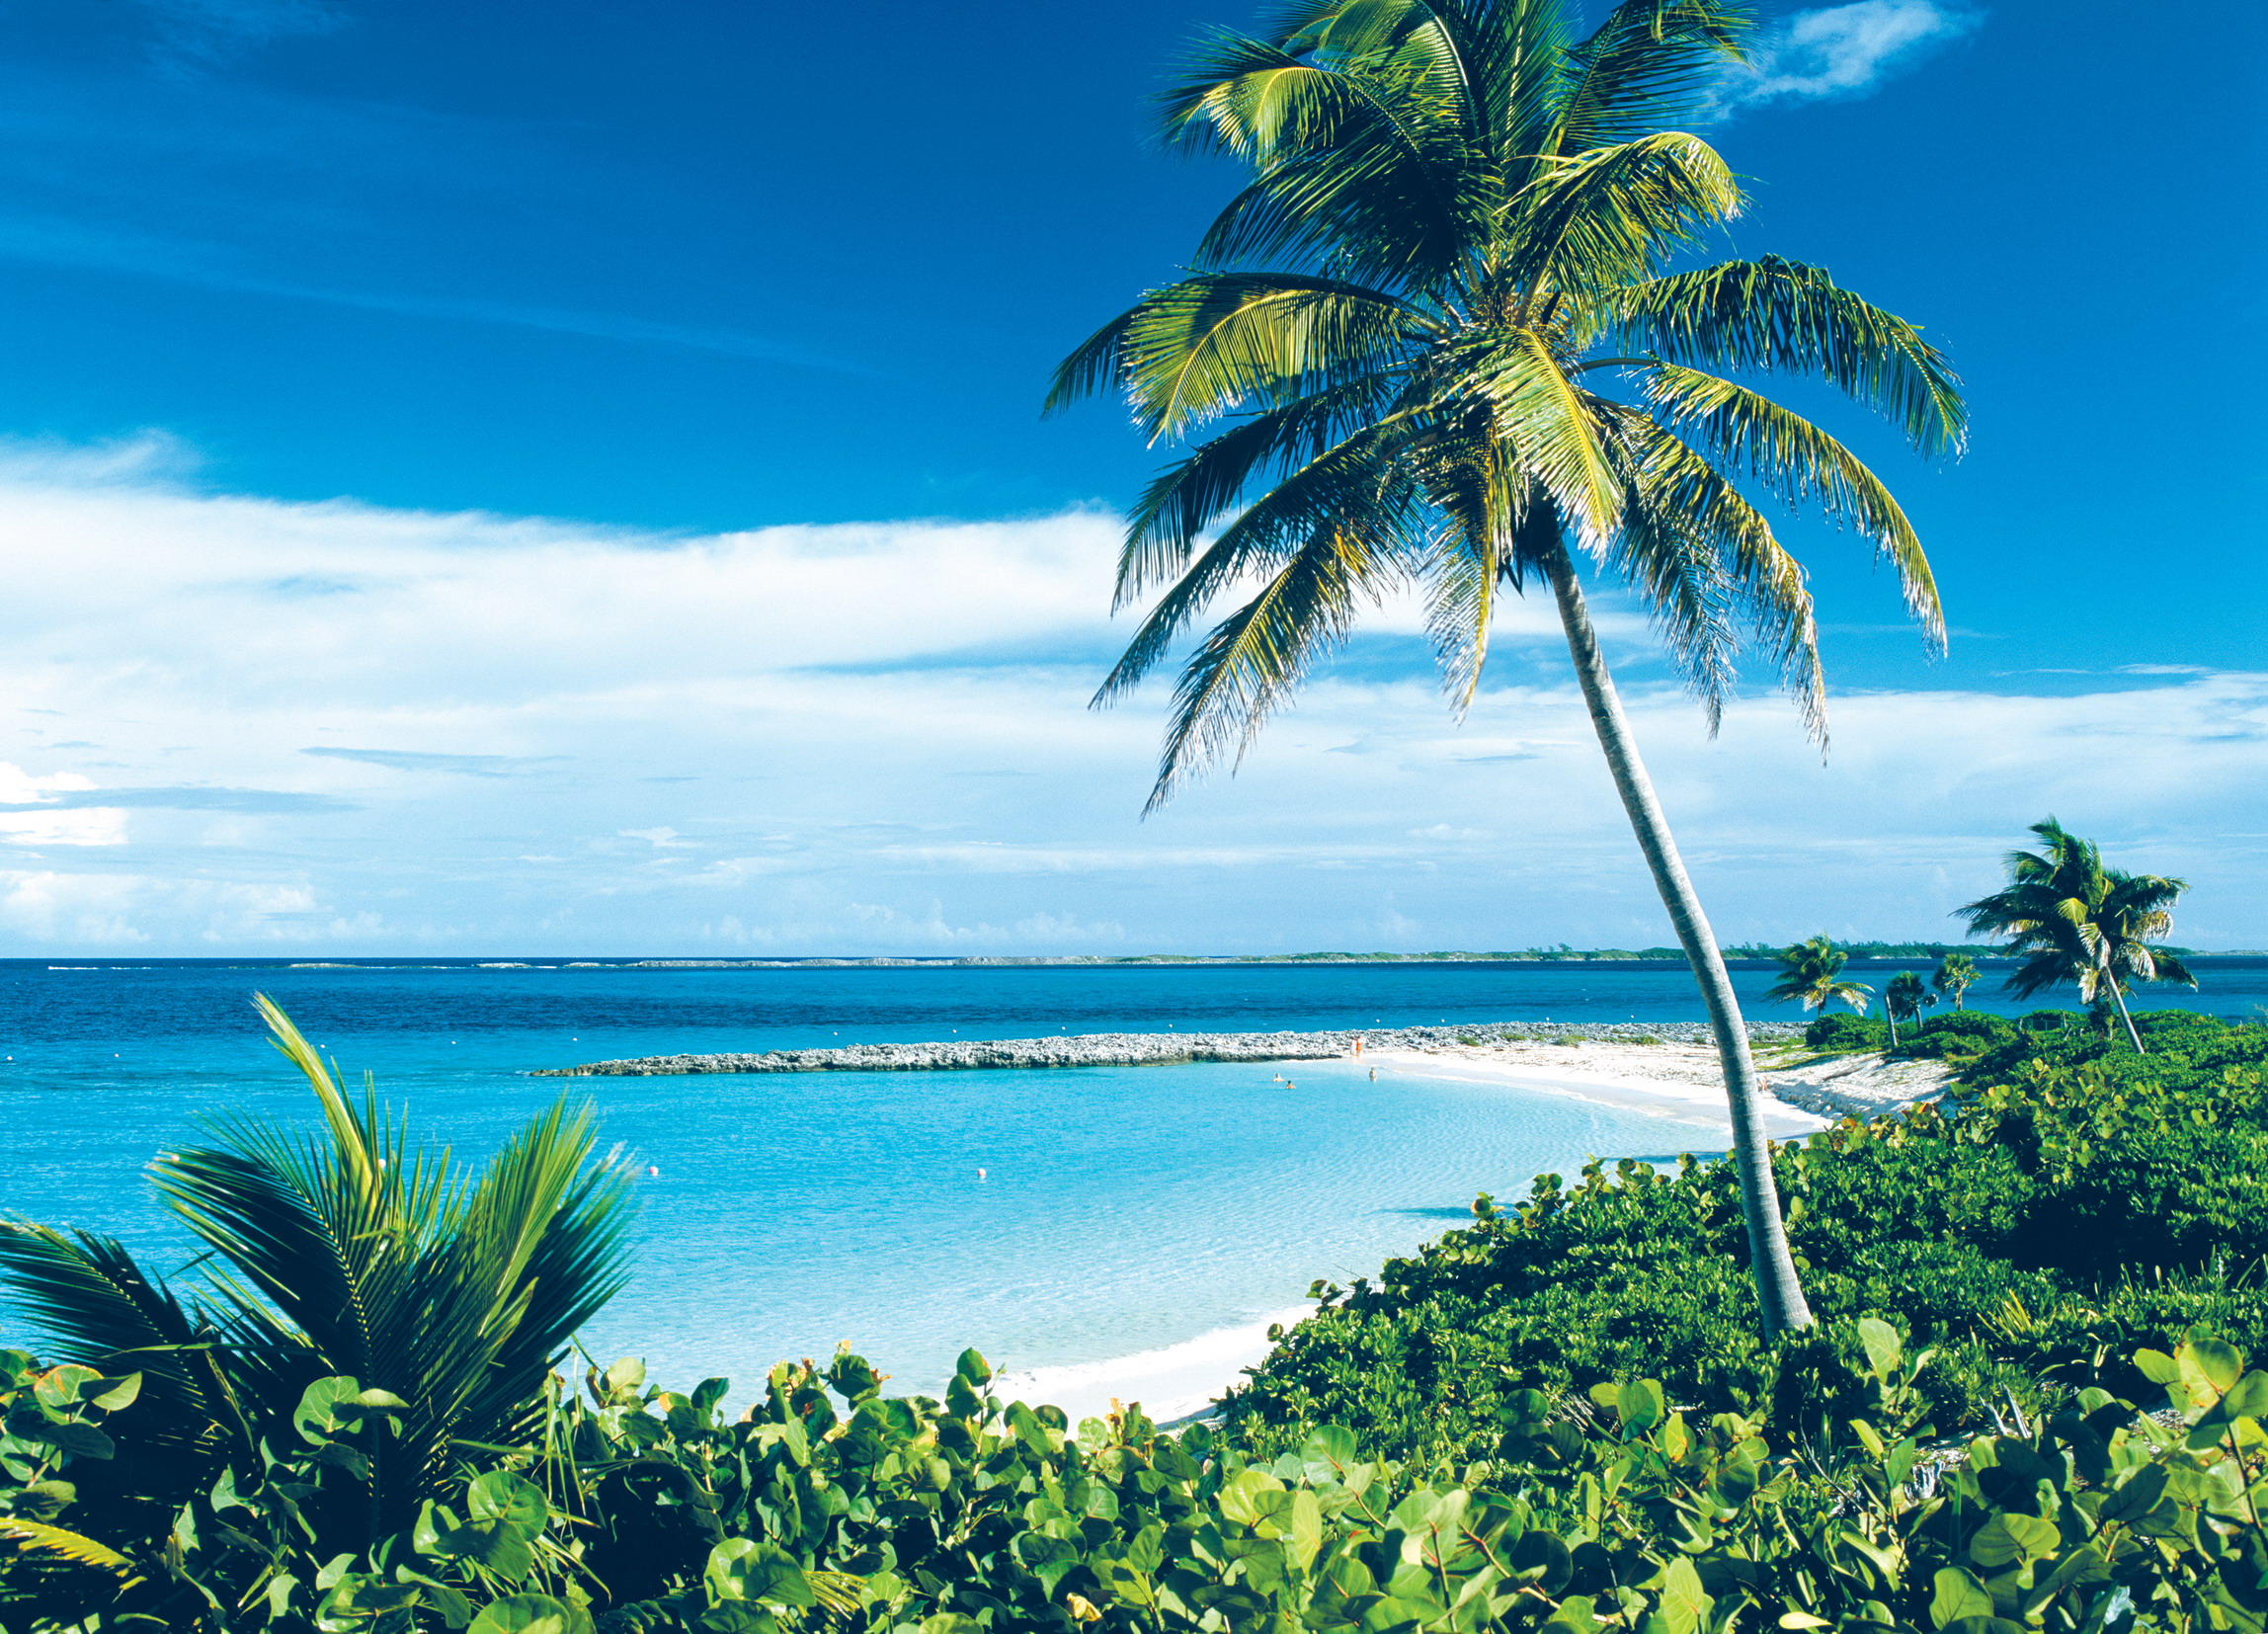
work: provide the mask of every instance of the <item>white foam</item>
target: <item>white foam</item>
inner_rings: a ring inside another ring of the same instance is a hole
[[[1002,1372],[989,1388],[1004,1400],[1060,1407],[1075,1427],[1081,1419],[1104,1415],[1113,1398],[1123,1404],[1139,1403],[1145,1415],[1156,1422],[1167,1422],[1203,1411],[1242,1379],[1245,1370],[1257,1365],[1273,1348],[1266,1330],[1276,1323],[1287,1327],[1313,1313],[1312,1304],[1270,1312],[1253,1323],[1219,1329],[1171,1346],[1096,1361]]]

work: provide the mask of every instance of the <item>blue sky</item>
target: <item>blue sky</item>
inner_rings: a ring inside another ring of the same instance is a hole
[[[1514,611],[1488,698],[1460,729],[1433,704],[1404,614],[1390,613],[1246,768],[1141,824],[1157,702],[1094,717],[1078,707],[1122,631],[1104,618],[1109,524],[1152,458],[1104,407],[1043,424],[1035,405],[1053,359],[1187,250],[1230,178],[1147,146],[1142,99],[1195,26],[1250,21],[1237,4],[813,8],[263,0],[34,0],[0,13],[0,437],[11,618],[0,772],[0,948],[904,951],[1488,945],[1663,940],[1537,609]],[[1946,661],[1926,664],[1887,583],[1845,536],[1793,530],[1816,574],[1838,701],[1834,760],[1820,769],[1784,708],[1759,696],[1710,745],[1623,618],[1617,654],[1724,935],[1936,934],[2023,824],[2052,808],[2131,863],[2197,882],[2183,934],[2204,945],[2268,942],[2260,399],[2262,12],[2246,4],[2194,5],[2150,30],[2130,6],[1866,0],[1774,14],[1774,50],[1711,133],[1755,190],[1734,247],[1803,257],[1929,328],[1969,380],[1977,442],[1958,467],[1915,465],[1861,422],[1826,411],[1895,480],[1936,560],[1957,634]]]

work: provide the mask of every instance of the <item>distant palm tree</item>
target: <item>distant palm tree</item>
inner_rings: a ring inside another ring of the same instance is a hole
[[[1958,951],[1944,954],[1931,978],[1931,984],[1939,993],[1949,997],[1955,1012],[1963,1011],[1965,991],[1980,979],[1979,969],[1970,955]]]
[[[1902,971],[1891,979],[1884,990],[1884,1009],[1889,1021],[1891,1047],[1895,1049],[1898,1041],[1897,1025],[1900,1020],[1911,1021],[1919,1017],[1922,1010],[1937,1004],[1937,997],[1914,971]]]
[[[1783,970],[1780,978],[1764,997],[1771,1002],[1799,1004],[1806,1012],[1821,1010],[1832,1002],[1843,1002],[1861,1016],[1866,1012],[1873,990],[1869,985],[1841,979],[1849,955],[1823,934],[1782,949],[1776,956]]]
[[[378,1106],[367,1085],[358,1106],[279,1008],[258,998],[277,1044],[313,1087],[325,1120],[320,1137],[239,1113],[215,1120],[213,1147],[162,1153],[153,1166],[158,1189],[181,1224],[209,1249],[208,1304],[185,1303],[110,1238],[21,1223],[0,1224],[0,1281],[52,1357],[145,1377],[134,1420],[155,1481],[202,1490],[223,1464],[247,1481],[265,1474],[260,1443],[296,1444],[291,1417],[310,1383],[345,1375],[400,1401],[399,1434],[377,1440],[364,1504],[317,1506],[326,1552],[361,1549],[415,1520],[422,1500],[440,1493],[461,1444],[515,1441],[578,1330],[622,1286],[629,1178],[618,1164],[595,1163],[592,1114],[559,1101],[511,1138],[473,1181],[459,1175],[446,1150],[409,1144],[403,1123]]]
[[[2171,910],[2186,887],[2185,881],[2105,868],[2096,845],[2071,834],[2052,816],[2029,830],[2043,842],[2040,852],[2015,851],[2007,855],[2008,885],[1960,909],[1973,933],[2007,938],[2012,952],[2027,955],[2006,983],[2013,996],[2026,999],[2057,984],[2074,984],[2086,1004],[2108,997],[2138,1053],[2146,1053],[2126,1003],[2125,989],[2135,981],[2173,981],[2196,988],[2196,979],[2175,954],[2151,944],[2172,930]]]
[[[1726,0],[1626,0],[1581,38],[1575,5],[1546,0],[1296,0],[1263,37],[1215,34],[1162,100],[1164,132],[1174,144],[1228,153],[1252,174],[1198,247],[1196,272],[1146,294],[1061,365],[1048,405],[1115,388],[1153,442],[1179,442],[1230,420],[1156,479],[1132,511],[1116,588],[1120,606],[1165,591],[1096,697],[1099,704],[1136,687],[1219,596],[1252,594],[1186,660],[1151,806],[1223,753],[1241,756],[1318,659],[1345,639],[1364,606],[1418,591],[1449,694],[1460,710],[1476,696],[1499,596],[1550,587],[1594,732],[1708,1009],[1723,1068],[1758,1297],[1768,1333],[1810,1322],[1784,1237],[1746,1032],[1725,964],[1639,755],[1587,610],[1579,561],[1637,595],[1715,726],[1744,622],[1823,737],[1822,684],[1806,577],[1740,483],[1847,523],[1897,568],[1908,607],[1934,644],[1944,625],[1930,569],[1905,516],[1881,482],[1843,444],[1729,375],[1762,370],[1822,379],[1886,414],[1920,451],[1956,449],[1965,419],[1954,376],[1913,326],[1837,286],[1822,269],[1769,257],[1671,272],[1672,263],[1742,207],[1734,173],[1706,143],[1665,123],[1704,111],[1718,77],[1744,58],[1749,11]]]

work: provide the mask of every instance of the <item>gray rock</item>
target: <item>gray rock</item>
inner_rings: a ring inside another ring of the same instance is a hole
[[[535,1076],[636,1076],[846,1071],[914,1071],[1287,1061],[1341,1058],[1350,1054],[1356,1037],[1374,1049],[1438,1047],[1446,1044],[1576,1038],[1609,1041],[1647,1035],[1668,1042],[1708,1043],[1711,1034],[1705,1022],[1631,1022],[1617,1023],[1510,1022],[1307,1032],[1109,1033],[1024,1039],[874,1044],[744,1054],[685,1054],[600,1062],[536,1072]],[[1783,1038],[1803,1031],[1796,1023],[1750,1022],[1750,1038]]]

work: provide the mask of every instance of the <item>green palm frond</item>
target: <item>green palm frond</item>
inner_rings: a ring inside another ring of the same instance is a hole
[[[105,1544],[68,1529],[23,1517],[0,1515],[0,1539],[27,1551],[76,1565],[102,1570],[122,1576],[132,1572],[132,1563],[126,1556]]]
[[[1618,351],[1640,351],[1695,367],[1821,376],[1893,421],[1920,452],[1959,451],[1966,439],[1967,414],[1954,373],[1942,354],[1923,340],[1917,327],[1837,286],[1823,269],[1774,257],[1725,263],[1651,280],[1617,292],[1612,303],[1616,327],[1608,342]]]
[[[2029,998],[2059,985],[2075,986],[2083,1002],[2094,1003],[2100,995],[2117,998],[2135,981],[2173,981],[2195,986],[2195,978],[2178,957],[2150,944],[2172,931],[2172,908],[2186,888],[2185,881],[2107,868],[2095,844],[2071,833],[2052,817],[2031,826],[2041,849],[2012,851],[2005,859],[2008,884],[1957,911],[1974,933],[2002,939],[2025,959],[2010,976],[2006,987],[2014,997]]]
[[[1728,65],[1747,60],[1746,44],[1755,24],[1744,8],[1701,0],[1625,0],[1583,41],[1566,53],[1566,84],[1551,152],[1568,154],[1625,141],[1701,113]]]
[[[1911,525],[1886,486],[1840,443],[1796,414],[1740,384],[1683,367],[1666,365],[1644,370],[1646,394],[1672,427],[1704,447],[1722,462],[1741,469],[1792,504],[1810,502],[1829,518],[1847,524],[1873,542],[1879,556],[1889,559],[1898,575],[1907,608],[1931,645],[1942,651],[1945,640],[1942,607],[1929,563]]]

